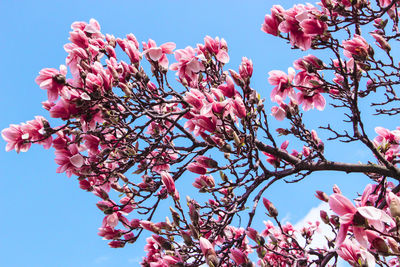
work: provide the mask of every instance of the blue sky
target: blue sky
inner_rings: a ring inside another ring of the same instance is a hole
[[[46,100],[46,93],[35,84],[34,79],[42,68],[49,67],[58,68],[59,64],[64,64],[66,55],[63,46],[67,42],[70,24],[75,21],[87,21],[91,18],[97,19],[102,27],[102,32],[122,37],[129,33],[135,34],[139,41],[147,41],[150,37],[159,44],[169,41],[174,41],[179,49],[201,43],[206,35],[223,37],[227,40],[231,60],[227,68],[237,69],[243,55],[252,59],[254,64],[252,86],[268,99],[271,88],[267,81],[269,71],[275,69],[286,71],[296,58],[309,54],[291,50],[285,42],[267,35],[259,30],[264,17],[268,12],[274,1],[219,1],[165,1],[38,1],[1,1],[0,22],[3,26],[0,40],[0,53],[1,57],[0,72],[2,96],[0,100],[0,129],[32,119],[37,115],[48,117],[46,111],[41,108],[41,102]],[[120,249],[111,249],[97,234],[97,228],[101,225],[102,215],[95,206],[96,197],[79,189],[77,181],[73,177],[69,179],[63,174],[55,174],[54,151],[33,146],[29,152],[18,155],[13,151],[8,153],[4,152],[5,142],[0,139],[0,201],[3,205],[0,223],[0,266],[137,266],[143,254],[143,242]],[[308,211],[320,203],[312,194],[317,189],[329,192],[333,184],[337,183],[350,198],[352,190],[362,191],[367,181],[363,176],[328,173],[319,173],[298,184],[275,184],[266,194],[277,206],[282,217],[287,217],[294,223],[302,219]],[[326,147],[332,159],[354,162],[368,160],[366,153],[357,146],[351,147],[352,153],[343,153],[345,146],[336,143]],[[312,111],[305,116],[312,128],[332,117],[335,124],[340,122],[329,109],[324,113]],[[257,223],[261,226],[266,217],[259,212]],[[376,121],[367,120],[371,135]],[[283,127],[288,124],[273,121],[273,127]],[[285,1],[285,8],[291,7],[296,1]],[[328,136],[321,131],[320,137]],[[387,123],[387,128],[395,128]],[[271,105],[267,99],[266,106]]]

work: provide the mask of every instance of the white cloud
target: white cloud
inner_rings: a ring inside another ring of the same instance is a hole
[[[319,229],[313,236],[313,240],[311,243],[311,248],[327,248],[327,241],[325,236],[331,239],[334,238],[334,234],[332,232],[330,227],[326,224],[321,221],[320,214],[320,210],[324,210],[329,213],[330,209],[328,203],[322,202],[319,206],[311,208],[311,209],[305,216],[305,217],[298,221],[294,226],[298,230],[305,226],[310,222],[320,221]],[[337,265],[338,267],[342,267],[349,266],[347,263],[339,258]],[[303,241],[304,243],[304,238]]]
[[[322,202],[319,206],[315,207],[314,207],[308,212],[306,216],[296,223],[294,226],[296,229],[300,229],[305,226],[308,225],[308,221],[313,223],[320,220],[320,224],[318,232],[314,234],[312,243],[311,244],[312,247],[316,247],[325,248],[327,247],[327,242],[325,237],[326,235],[329,239],[330,238],[334,237],[330,227],[321,221],[320,216],[320,210],[330,211],[329,210],[329,206],[326,202]]]
[[[128,260],[129,264],[141,264],[139,263],[143,260],[142,259],[141,257],[136,257],[134,258],[129,258]]]
[[[107,256],[100,256],[98,257],[93,261],[97,264],[101,264],[109,260],[111,258]]]

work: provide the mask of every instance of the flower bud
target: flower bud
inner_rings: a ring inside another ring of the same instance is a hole
[[[390,212],[392,217],[400,217],[400,198],[393,193],[391,191],[388,196],[389,206]]]
[[[248,259],[244,252],[237,248],[234,248],[230,250],[231,254],[230,253],[231,258],[235,261],[235,263],[239,265],[246,264],[248,261]]]
[[[387,240],[391,250],[395,253],[398,254],[400,253],[400,248],[399,243],[392,238],[390,237],[388,237]]]
[[[278,216],[278,212],[274,205],[267,199],[265,198],[263,198],[263,203],[265,207],[269,213],[269,216],[272,217],[276,217]]]
[[[316,191],[316,192],[315,196],[322,201],[327,202],[329,201],[329,199],[328,195],[324,192],[320,191]]]
[[[121,241],[115,240],[108,243],[108,245],[112,248],[121,248],[125,246],[125,242]]]
[[[174,223],[177,226],[179,226],[180,222],[180,217],[178,213],[171,207],[170,208],[170,209]]]
[[[326,224],[329,224],[330,222],[329,217],[326,211],[322,210],[320,210],[320,216],[321,220]]]
[[[240,86],[238,87],[242,87],[244,86],[244,82],[240,75],[234,71],[230,69],[229,71],[236,85]]]
[[[188,232],[181,230],[180,232],[181,236],[183,239],[186,245],[190,246],[190,244],[191,246],[193,241],[191,237],[191,236]]]

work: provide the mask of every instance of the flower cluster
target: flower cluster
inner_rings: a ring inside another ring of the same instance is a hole
[[[206,36],[203,43],[176,50],[173,41],[158,45],[153,39],[140,43],[132,33],[121,39],[102,32],[97,20],[72,23],[69,42],[64,47],[67,53],[66,64],[57,69],[47,68],[40,71],[36,81],[40,88],[47,91],[47,99],[42,104],[52,118],[62,123],[52,128],[46,119],[40,116],[31,121],[2,130],[2,137],[7,142],[6,151],[26,152],[33,142],[54,149],[58,172],[77,177],[81,189],[93,193],[99,200],[96,205],[104,216],[97,234],[110,242],[109,247],[120,248],[139,239],[143,233],[149,233],[141,266],[256,266],[327,266],[340,258],[355,266],[398,266],[400,227],[399,159],[400,129],[392,130],[376,126],[377,137],[370,139],[366,125],[361,119],[360,98],[384,91],[385,101],[369,104],[380,107],[374,111],[379,115],[398,115],[400,111],[395,105],[399,100],[396,93],[399,69],[390,53],[390,41],[395,41],[397,35],[389,35],[383,17],[387,12],[393,21],[393,29],[398,29],[398,3],[380,0],[374,7],[366,0],[322,0],[318,8],[310,4],[298,5],[286,10],[280,6],[274,6],[262,25],[262,31],[287,40],[294,49],[331,51],[332,58],[323,61],[311,53],[296,60],[287,72],[270,70],[268,81],[273,87],[266,93],[275,105],[270,109],[277,120],[288,120],[290,127],[271,130],[269,107],[264,102],[263,93],[252,88],[253,62],[244,56],[237,71],[223,69],[230,59],[225,39]],[[298,182],[317,171],[333,171],[347,173],[362,173],[372,181],[354,202],[344,196],[338,186],[334,186],[332,196],[318,190],[315,197],[329,204],[330,212],[322,210],[319,218],[329,229],[322,244],[313,245],[323,225],[320,221],[306,223],[299,227],[281,221],[277,207],[263,195],[277,181]],[[346,163],[329,159],[324,145],[333,140],[361,143],[375,157],[376,162]],[[324,110],[328,102],[335,108],[346,109],[338,113],[349,126],[342,128],[321,122],[319,129],[333,134],[325,140],[304,123],[303,111]],[[369,34],[387,58],[376,60],[372,47],[361,33],[361,25],[369,23],[377,29]],[[190,184],[205,196],[203,202],[180,195],[190,191],[179,188],[183,184]],[[256,215],[260,210],[271,218],[260,231],[253,228]],[[288,151],[289,140],[298,141],[300,149]],[[276,136],[276,132],[281,136],[292,135],[283,141]],[[167,215],[165,220],[154,219],[160,214]],[[178,81],[170,82],[171,71]]]

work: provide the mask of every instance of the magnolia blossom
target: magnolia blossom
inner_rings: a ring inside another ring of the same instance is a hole
[[[367,220],[369,224],[379,231],[385,231],[384,223],[389,224],[393,223],[393,219],[389,216],[383,211],[372,206],[361,206],[366,204],[362,202],[360,206],[356,208],[351,202],[350,200],[345,197],[341,194],[336,193],[329,196],[329,205],[332,210],[333,211],[340,216],[340,227],[338,235],[336,241],[336,247],[338,247],[343,243],[346,238],[347,233],[351,227],[354,235],[358,242],[366,247],[367,245],[367,239],[365,229],[362,225],[364,220]]]
[[[198,45],[199,50],[200,50],[205,54],[207,55],[208,53],[214,55],[217,60],[222,63],[225,64],[229,62],[229,56],[227,52],[227,45],[226,41],[222,38],[221,41],[218,36],[214,39],[207,35],[204,39],[204,46],[202,45]]]
[[[205,57],[201,54],[196,55],[196,50],[189,46],[184,49],[175,50],[175,59],[179,62],[171,64],[170,69],[176,71],[181,81],[193,82],[197,81],[198,73],[205,70],[204,66],[201,61]]]
[[[55,153],[56,157],[55,156],[55,161],[59,166],[56,171],[58,173],[66,172],[67,176],[70,177],[75,171],[83,166],[85,161],[83,157],[79,152],[79,148],[76,144],[72,144],[62,149],[56,149]]]
[[[293,80],[295,75],[295,71],[291,66],[288,70],[288,74],[278,70],[270,71],[268,74],[271,76],[267,79],[271,85],[276,85],[273,90],[272,90],[270,95],[272,101],[276,101],[276,96],[280,96],[283,100],[288,96],[294,99],[294,90],[291,84]]]
[[[97,21],[73,23],[68,42],[64,47],[67,52],[66,64],[72,76],[68,80],[66,66],[61,66],[59,70],[45,68],[35,80],[41,88],[47,90],[48,99],[42,103],[45,110],[62,124],[54,128],[42,117],[4,129],[1,134],[7,143],[6,150],[27,151],[33,142],[55,149],[56,172],[77,176],[80,188],[101,199],[95,205],[104,214],[98,234],[109,241],[109,247],[119,248],[135,242],[145,230],[152,232],[146,243],[142,265],[167,267],[186,265],[229,266],[233,265],[252,266],[257,254],[259,266],[283,266],[330,265],[338,256],[353,265],[373,266],[376,260],[379,265],[397,266],[399,253],[397,222],[400,217],[400,198],[397,187],[400,146],[400,128],[392,130],[376,126],[377,135],[372,141],[364,134],[370,130],[361,120],[357,106],[358,97],[371,96],[386,89],[385,96],[391,109],[385,110],[385,103],[378,103],[377,113],[397,114],[398,110],[390,106],[397,100],[392,87],[398,84],[398,67],[391,58],[389,42],[396,42],[396,33],[390,35],[381,7],[394,3],[383,0],[376,5],[367,5],[367,1],[323,0],[318,7],[308,4],[285,9],[276,5],[264,19],[262,30],[290,42],[293,49],[331,51],[335,58],[324,62],[315,55],[306,55],[294,61],[287,73],[279,70],[270,70],[268,81],[273,87],[272,92],[253,89],[253,62],[243,56],[240,65],[227,70],[223,67],[230,61],[226,40],[205,36],[203,44],[174,51],[176,45],[170,41],[159,46],[151,39],[143,43],[143,52],[136,37],[131,33],[122,38],[102,34]],[[321,223],[307,221],[301,228],[282,222],[278,210],[267,198],[269,187],[276,181],[296,182],[319,170],[365,173],[373,181],[353,203],[344,196],[338,186],[333,187],[333,194],[329,197],[322,191],[316,191],[316,198],[328,202],[333,214],[319,210],[320,217],[332,233],[320,246],[314,245]],[[349,107],[345,114],[353,125],[364,126],[360,134],[338,128],[324,127],[337,135],[330,138],[345,141],[362,141],[377,159],[356,163],[337,162],[325,155],[323,139],[303,121],[309,116],[299,110],[324,109],[330,99],[334,107]],[[342,41],[344,29],[350,34],[360,29],[348,25],[370,23],[378,29],[370,34],[390,59],[382,62],[361,35]],[[189,183],[210,197],[180,201],[177,183]],[[268,112],[270,106],[263,101],[266,93],[275,104],[270,111],[278,121],[287,118],[286,125],[273,131]],[[272,217],[275,223],[266,220],[264,228],[257,231],[255,214]],[[176,90],[168,75],[169,70],[175,71],[181,86]],[[248,211],[247,229],[234,227]],[[166,219],[160,222],[157,212],[170,204]],[[397,14],[394,4],[388,12],[397,27]],[[296,148],[288,152],[289,140],[302,141]],[[177,61],[169,66],[167,55],[173,53]],[[341,48],[349,60],[340,60]],[[191,181],[189,172],[198,174]],[[127,61],[121,60],[120,49]]]
[[[349,40],[343,41],[344,53],[345,57],[352,58],[354,55],[358,58],[365,59],[368,55],[369,44],[367,42],[363,37],[357,34],[354,34],[354,38]]]
[[[278,28],[280,23],[280,19],[279,18],[284,12],[285,11],[283,7],[279,5],[274,5],[271,9],[271,15],[267,14],[264,19],[264,23],[262,25],[261,30],[265,32],[266,33],[276,36],[280,33]]]
[[[363,266],[374,267],[376,262],[374,256],[367,251],[368,250],[363,249],[358,246],[353,242],[347,239],[338,247],[336,251],[341,258],[354,266],[356,266],[360,264]]]
[[[143,53],[146,57],[146,58],[151,60],[155,62],[158,62],[161,67],[166,70],[168,69],[168,64],[169,62],[166,56],[166,54],[172,54],[176,46],[176,44],[172,42],[165,43],[158,47],[157,46],[155,41],[151,39],[149,39],[147,44],[143,42],[143,46],[144,50]]]
[[[7,152],[14,149],[17,153],[21,152],[26,152],[30,148],[32,143],[35,142],[43,145],[45,149],[51,148],[52,140],[52,136],[46,136],[46,124],[48,127],[48,123],[46,119],[40,116],[36,116],[34,120],[29,121],[20,125],[11,124],[9,128],[3,129],[1,132],[3,139],[7,142],[6,149]]]
[[[49,101],[53,101],[57,100],[58,97],[60,92],[65,85],[66,79],[67,69],[65,65],[60,65],[60,70],[53,69],[49,68],[43,69],[39,72],[39,76],[35,79],[35,81],[39,86],[41,88],[45,90],[47,90],[48,98]]]
[[[321,111],[325,109],[326,103],[325,98],[317,91],[311,92],[301,91],[297,93],[297,100],[300,106],[301,104],[304,111],[307,111],[314,108],[315,108]]]

